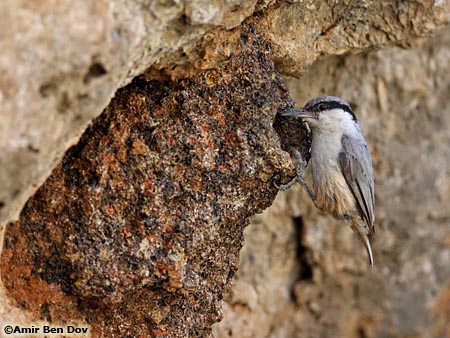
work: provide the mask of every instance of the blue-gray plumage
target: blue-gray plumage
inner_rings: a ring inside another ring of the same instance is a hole
[[[309,100],[303,108],[291,110],[283,113],[282,116],[290,116],[303,118],[308,124],[312,131],[311,158],[311,169],[314,193],[308,186],[303,177],[303,170],[306,164],[298,154],[294,154],[293,159],[297,165],[297,177],[287,184],[280,187],[284,191],[297,180],[306,189],[317,207],[322,210],[330,213],[336,218],[351,221],[351,227],[365,245],[368,255],[370,264],[373,265],[373,258],[370,241],[374,233],[374,225],[375,217],[374,178],[370,152],[362,134],[356,118],[348,103],[338,97],[330,96],[324,96]]]

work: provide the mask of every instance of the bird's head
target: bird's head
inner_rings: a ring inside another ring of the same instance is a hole
[[[290,116],[303,118],[314,131],[323,131],[325,132],[329,130],[352,128],[358,125],[357,120],[349,104],[339,97],[331,96],[321,96],[308,101],[303,108],[290,110],[281,114],[284,116]]]

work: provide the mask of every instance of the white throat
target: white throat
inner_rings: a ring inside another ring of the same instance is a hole
[[[315,132],[319,134],[336,134],[340,135],[345,134],[352,136],[360,133],[360,129],[358,123],[353,119],[352,115],[340,108],[337,108],[320,113],[318,122],[317,120],[312,126]]]

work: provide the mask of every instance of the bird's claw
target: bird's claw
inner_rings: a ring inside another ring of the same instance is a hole
[[[293,150],[292,153],[292,159],[296,166],[296,176],[292,179],[288,183],[279,185],[277,183],[273,183],[276,188],[281,191],[284,191],[290,188],[295,182],[299,182],[308,192],[310,196],[314,195],[307,185],[305,180],[304,177],[304,172],[306,167],[308,163],[305,161],[303,159],[300,152],[297,150]]]
[[[273,182],[274,186],[279,190],[281,191],[285,191],[291,187],[297,180],[297,177],[294,177],[292,180],[285,184],[278,185],[276,182]]]

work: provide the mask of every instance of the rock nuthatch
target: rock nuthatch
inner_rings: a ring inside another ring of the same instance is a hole
[[[314,193],[305,182],[303,175],[304,169],[307,164],[302,158],[299,152],[290,153],[297,166],[297,176],[287,184],[277,187],[281,190],[285,190],[297,181],[305,188],[317,208],[332,215],[337,219],[349,221],[352,229],[363,243],[367,251],[370,265],[374,265],[370,241],[375,232],[374,225],[375,216],[374,212],[374,177],[370,153],[355,116],[349,104],[337,97],[331,96],[323,96],[308,101],[302,109],[293,109],[280,114],[304,119],[312,131],[311,158],[311,169]]]

